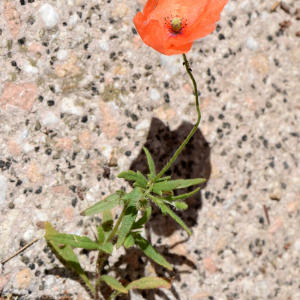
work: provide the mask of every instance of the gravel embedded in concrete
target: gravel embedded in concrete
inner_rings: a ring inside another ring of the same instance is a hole
[[[93,236],[90,227],[101,223],[101,217],[84,218],[79,215],[81,211],[118,189],[131,190],[127,182],[116,178],[118,173],[145,164],[142,147],[146,144],[153,153],[158,166],[167,161],[180,141],[196,120],[192,85],[183,65],[181,56],[165,57],[143,44],[131,21],[138,9],[142,9],[145,1],[102,1],[70,0],[66,1],[26,0],[8,0],[0,3],[1,70],[0,79],[0,209],[0,260],[7,258],[33,239],[44,235],[44,222],[49,220],[58,231]],[[173,275],[151,263],[135,249],[114,253],[109,262],[120,279],[133,280],[141,276],[175,276],[173,289],[147,292],[132,291],[132,299],[219,299],[300,299],[299,248],[299,162],[300,74],[299,1],[289,0],[276,6],[274,1],[229,1],[214,33],[194,43],[192,51],[187,54],[198,86],[202,120],[196,135],[172,170],[174,178],[204,175],[208,180],[200,194],[191,199],[189,213],[179,212],[194,233],[190,238],[175,224],[157,214],[153,216],[149,225],[152,243],[176,269]],[[66,294],[75,299],[91,299],[82,283],[71,270],[65,269],[46,244],[44,238],[35,243],[3,265],[0,276],[2,295],[17,294],[20,299],[59,299]],[[85,271],[94,272],[96,252],[75,250]],[[118,207],[113,213],[121,213]],[[80,189],[84,197],[81,201]]]

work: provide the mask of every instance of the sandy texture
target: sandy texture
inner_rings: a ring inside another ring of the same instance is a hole
[[[121,187],[130,192],[129,185],[115,176],[122,171],[137,168],[146,173],[145,158],[141,151],[145,144],[153,154],[158,170],[165,163],[190,129],[196,118],[191,82],[184,70],[181,56],[165,57],[144,45],[134,29],[132,19],[138,9],[142,9],[144,1],[100,0],[6,0],[0,2],[0,109],[0,261],[4,260],[33,239],[44,235],[44,222],[48,220],[59,231],[92,236],[91,227],[101,223],[101,218],[81,218],[80,212]],[[260,299],[300,299],[300,239],[299,232],[300,130],[300,1],[289,0],[282,4],[269,0],[230,1],[224,10],[216,32],[196,42],[188,56],[200,93],[202,120],[195,137],[171,170],[174,178],[203,176],[208,180],[201,192],[189,201],[190,209],[181,215],[193,232],[190,238],[178,226],[155,211],[145,234],[173,266],[175,275],[151,263],[136,249],[122,250],[111,258],[108,267],[124,284],[142,275],[175,277],[172,289],[146,292],[135,291],[123,299],[205,300]],[[1,296],[12,294],[19,299],[91,299],[88,291],[73,272],[64,268],[47,246],[43,238],[4,264],[0,276]],[[75,251],[89,277],[95,269],[95,251]]]

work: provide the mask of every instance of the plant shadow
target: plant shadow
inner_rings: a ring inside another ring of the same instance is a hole
[[[176,195],[187,193],[192,191],[197,187],[204,187],[210,177],[211,172],[210,155],[210,148],[208,143],[198,128],[194,135],[165,175],[172,176],[172,179],[181,179],[206,178],[206,183],[196,186],[190,187],[185,189],[175,190]],[[147,140],[144,145],[152,155],[157,171],[160,171],[167,163],[188,135],[194,126],[187,122],[183,122],[176,130],[172,131],[161,121],[157,118],[153,118]],[[163,216],[157,206],[153,206],[152,214],[148,223],[152,231],[157,235],[166,237],[171,235],[177,230],[181,228],[170,216]],[[198,213],[202,206],[201,192],[199,192],[186,200],[189,208],[181,212],[176,212],[183,220],[190,229],[197,225]],[[142,149],[140,154],[132,163],[130,169],[134,171],[139,171],[146,176],[149,172],[146,155]]]

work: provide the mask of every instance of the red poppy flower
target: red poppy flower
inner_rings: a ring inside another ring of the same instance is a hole
[[[216,23],[220,18],[220,13],[229,0],[148,0],[142,12],[140,12],[134,17],[133,21],[139,34],[144,42],[149,46],[161,53],[167,55],[171,55],[187,53],[191,48],[194,41],[211,33],[216,27]]]

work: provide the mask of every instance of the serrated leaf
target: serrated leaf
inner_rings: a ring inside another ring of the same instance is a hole
[[[100,246],[99,249],[100,249],[109,254],[111,254],[113,251],[113,245],[110,243],[105,243],[105,244]]]
[[[136,207],[136,203],[141,197],[143,193],[141,189],[139,188],[135,188],[132,192],[126,195],[126,197],[130,199],[130,201],[125,213],[119,233],[117,242],[116,247],[118,249],[121,247],[125,240],[127,235],[130,231],[136,219],[138,211]]]
[[[151,206],[149,206],[145,211],[143,215],[138,221],[133,224],[135,225],[133,225],[131,230],[140,229],[141,229],[143,225],[147,222],[151,214],[152,208],[151,210]]]
[[[170,280],[166,278],[156,277],[144,277],[142,278],[132,282],[128,285],[126,287],[127,290],[132,289],[150,289],[163,288],[170,289],[172,285],[171,281]]]
[[[143,188],[147,188],[147,179],[139,172],[135,173],[135,172],[130,170],[121,173],[116,177],[121,178],[123,178],[131,181],[135,181],[138,186]]]
[[[105,234],[102,226],[98,226],[97,228],[98,238],[98,244],[101,245],[105,240]]]
[[[191,232],[184,222],[169,208],[166,204],[162,203],[159,205],[163,212],[167,213],[180,225],[187,231],[189,235],[193,234]]]
[[[188,205],[186,203],[182,202],[173,202],[173,203],[177,209],[182,210],[184,210],[188,208]]]
[[[171,179],[171,176],[164,176],[166,177],[162,177],[156,180],[155,182],[156,182],[159,183],[157,182],[167,181]]]
[[[85,216],[89,216],[100,213],[104,211],[109,210],[113,208],[118,205],[120,201],[120,196],[118,192],[107,197],[103,200],[90,207],[83,211],[80,215]]]
[[[46,233],[45,238],[45,239],[64,245],[70,245],[71,247],[78,248],[90,249],[91,250],[95,249],[99,249],[99,245],[95,242],[93,241],[89,238],[85,236],[81,236],[69,234],[59,233],[54,234]]]
[[[135,241],[132,235],[130,234],[128,234],[124,242],[124,247],[127,249],[133,246],[135,242]]]
[[[94,288],[91,284],[88,279],[79,262],[77,257],[74,252],[72,248],[68,245],[61,248],[59,243],[52,241],[48,241],[55,251],[57,257],[62,259],[61,261],[65,266],[69,266],[81,277],[91,290],[94,294],[95,290]],[[48,234],[52,235],[57,234],[57,231],[53,228],[49,222],[46,222],[45,228],[46,230],[46,234]]]
[[[102,280],[113,289],[119,291],[119,292],[127,294],[128,292],[128,290],[120,284],[121,283],[114,278],[110,276],[106,275],[103,275],[99,278]]]
[[[154,261],[160,265],[168,269],[168,270],[172,270],[172,268],[170,264],[166,261],[164,257],[159,254],[152,246],[151,244],[140,235],[138,234],[139,235],[135,235],[135,241],[136,243],[145,254]]]
[[[163,182],[155,183],[153,186],[153,192],[158,194],[161,195],[162,195],[163,192],[168,192],[173,191],[173,189],[177,188],[180,184],[179,182],[173,181],[167,181]]]
[[[155,165],[151,155],[147,148],[143,147],[143,149],[146,155],[147,159],[150,172],[150,174],[148,176],[151,181],[154,177],[155,179],[156,174],[155,169]]]
[[[173,182],[174,184],[178,183],[179,184],[176,188],[176,189],[180,189],[195,185],[200,184],[206,181],[206,179],[200,178],[197,178],[193,179],[185,179],[187,180],[182,179],[174,180],[169,182]]]
[[[172,201],[176,200],[174,201],[178,200],[182,200],[188,198],[197,193],[200,189],[201,188],[197,188],[197,189],[189,193],[184,194],[174,197],[170,197],[170,199],[167,199]]]

